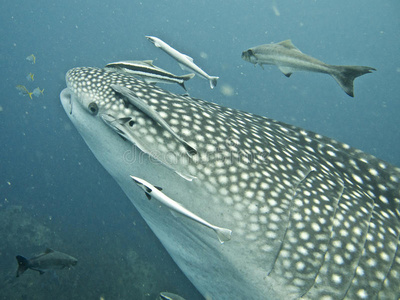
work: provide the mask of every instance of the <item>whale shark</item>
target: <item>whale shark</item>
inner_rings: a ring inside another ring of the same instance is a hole
[[[292,125],[184,95],[177,95],[111,69],[79,67],[68,71],[66,75],[66,87],[60,94],[61,103],[67,115],[94,155],[120,186],[173,259],[204,297],[211,299],[397,299],[400,295],[400,169],[348,145]],[[214,231],[206,223],[230,230],[229,238],[223,244],[217,239]],[[190,155],[182,140],[195,149]],[[158,201],[149,197],[158,189]]]

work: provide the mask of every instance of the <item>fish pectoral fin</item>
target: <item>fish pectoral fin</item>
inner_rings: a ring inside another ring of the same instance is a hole
[[[289,67],[282,66],[278,66],[279,70],[287,77],[290,77],[292,74],[293,73],[293,69]]]
[[[151,200],[152,197],[151,196],[149,193],[145,192],[145,194],[148,200]]]
[[[140,79],[149,84],[156,85],[157,82],[153,79],[152,78],[148,78],[143,76],[139,76],[140,78]]]
[[[170,210],[170,211],[173,216],[173,217],[177,218],[178,217],[178,213],[171,209]]]
[[[157,186],[153,186],[156,188],[160,191],[164,190],[163,189],[163,188]]]
[[[162,44],[155,40],[152,40],[155,46],[159,48],[162,47]]]
[[[286,48],[291,50],[295,50],[301,52],[297,47],[296,48],[290,39],[288,40],[286,40],[279,43],[278,44]]]
[[[191,71],[191,69],[180,63],[178,63],[181,69],[185,71]]]
[[[32,270],[37,271],[41,274],[39,275],[42,275],[46,272],[42,270],[37,268],[31,268]]]

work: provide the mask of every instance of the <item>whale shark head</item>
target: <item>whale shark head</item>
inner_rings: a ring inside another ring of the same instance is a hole
[[[93,68],[74,68],[66,74],[67,88],[59,95],[65,111],[96,157],[122,188],[178,265],[204,296],[214,299],[312,299],[398,298],[400,277],[400,170],[393,166],[361,151],[320,135],[287,124],[186,96],[179,96],[112,70]],[[170,208],[147,198],[142,191],[129,177],[133,175],[161,188],[164,194],[204,222],[232,230],[231,239],[223,244],[219,242],[214,233],[198,221],[171,213]],[[194,155],[188,155],[183,141],[197,150]]]

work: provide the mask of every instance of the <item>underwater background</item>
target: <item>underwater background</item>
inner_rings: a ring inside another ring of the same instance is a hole
[[[353,146],[400,167],[400,4],[399,0],[377,1],[368,0],[338,1],[285,0],[281,1],[183,1],[130,1],[126,0],[104,1],[2,1],[0,12],[0,62],[1,66],[0,131],[0,299],[155,299],[160,291],[170,291],[188,299],[203,299],[175,264],[116,183],[97,161],[69,120],[60,104],[59,94],[65,86],[65,73],[71,68],[81,66],[103,67],[107,63],[123,60],[154,60],[154,64],[177,75],[188,73],[181,70],[174,60],[146,40],[145,35],[157,36],[180,51],[194,58],[195,62],[209,74],[220,77],[216,88],[211,90],[208,82],[197,76],[185,84],[191,96],[292,124],[322,134]],[[348,97],[331,77],[321,74],[298,72],[287,78],[274,66],[255,67],[241,59],[241,52],[253,46],[290,39],[304,53],[330,64],[371,66],[378,70],[355,80],[355,98]],[[48,247],[72,255],[79,260],[74,268],[47,272],[43,275],[30,269],[16,279],[16,255],[31,257]],[[177,85],[160,85],[163,88],[181,94],[185,92]],[[24,86],[29,93],[37,87],[44,92],[28,97],[18,85]],[[29,58],[32,53],[35,57],[35,63]]]

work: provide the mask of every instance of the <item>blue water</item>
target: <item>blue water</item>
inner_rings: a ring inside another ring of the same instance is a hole
[[[119,0],[108,3],[97,1],[22,1],[2,1],[0,12],[0,60],[1,66],[0,129],[0,211],[4,225],[0,230],[0,282],[0,299],[155,299],[157,293],[166,290],[177,293],[188,299],[201,299],[200,295],[172,261],[126,197],[93,156],[69,120],[60,104],[59,93],[65,86],[64,75],[69,68],[80,66],[102,66],[112,61],[153,59],[156,65],[177,74],[185,74],[173,60],[145,39],[145,35],[157,36],[187,55],[211,75],[220,76],[217,88],[211,91],[207,82],[197,77],[186,84],[191,95],[223,105],[255,113],[302,127],[339,140],[400,167],[400,1],[357,0],[351,1],[234,1],[147,1]],[[378,70],[355,80],[355,99],[346,95],[331,77],[322,74],[296,73],[287,79],[275,66],[255,67],[241,59],[241,52],[253,46],[290,39],[303,52],[330,64],[371,66]],[[79,262],[75,268],[41,276],[30,270],[15,280],[16,254],[29,256],[44,250],[48,246],[77,257]],[[45,94],[37,98],[19,95],[16,85],[25,85],[30,92],[38,86]],[[228,97],[220,92],[223,85],[233,88],[234,94]],[[180,86],[163,85],[167,89],[182,94]],[[31,54],[37,56],[35,65],[25,58]],[[30,72],[36,74],[32,83],[26,77]]]

